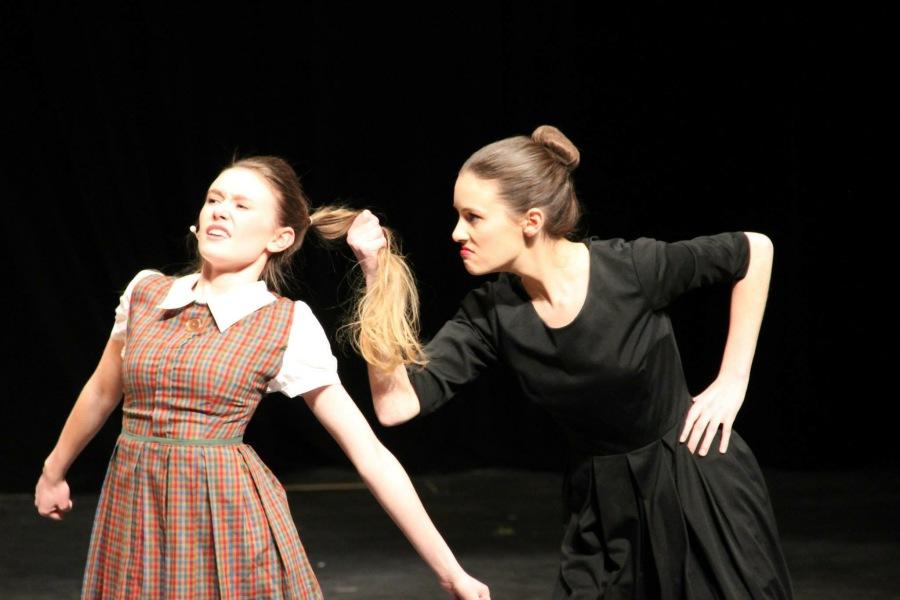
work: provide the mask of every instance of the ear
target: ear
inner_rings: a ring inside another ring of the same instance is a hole
[[[266,246],[266,249],[271,253],[279,253],[289,248],[294,243],[295,237],[295,233],[292,227],[279,227],[273,237]]]
[[[524,213],[522,220],[523,232],[526,237],[535,237],[541,232],[544,222],[544,215],[542,210],[538,208],[530,208]]]

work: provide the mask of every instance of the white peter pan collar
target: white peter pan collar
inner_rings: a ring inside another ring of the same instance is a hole
[[[206,300],[218,329],[222,332],[235,323],[264,306],[276,301],[276,297],[268,291],[265,281],[259,280],[254,282],[240,285],[227,292],[215,294],[208,291]],[[200,273],[194,273],[179,278],[175,280],[166,296],[157,307],[161,309],[178,309],[194,302],[203,304],[197,297],[194,287],[200,277]]]

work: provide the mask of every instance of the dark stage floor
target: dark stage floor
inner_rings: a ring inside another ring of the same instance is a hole
[[[834,472],[766,471],[798,600],[900,599],[900,470]],[[483,470],[455,474],[416,477],[415,484],[433,517],[468,571],[491,586],[493,599],[548,599],[555,573],[559,535],[559,476],[545,473]],[[315,471],[283,477],[302,539],[327,597],[370,599],[445,598],[427,569],[365,488],[355,483],[354,474],[342,471]],[[78,598],[82,570],[97,496],[75,494],[76,509],[61,524],[39,518],[33,509],[31,494],[0,495],[0,597],[4,600]]]

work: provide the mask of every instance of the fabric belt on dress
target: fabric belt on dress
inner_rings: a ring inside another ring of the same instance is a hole
[[[243,443],[243,437],[239,436],[231,438],[176,438],[149,436],[140,435],[129,432],[123,430],[121,433],[122,437],[135,441],[184,446],[218,446],[237,445]]]

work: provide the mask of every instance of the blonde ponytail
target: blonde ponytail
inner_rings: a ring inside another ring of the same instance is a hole
[[[413,275],[399,249],[392,232],[384,228],[389,245],[379,253],[379,271],[377,279],[367,288],[363,281],[356,291],[350,318],[338,331],[366,361],[381,370],[389,371],[401,364],[425,365],[427,360],[419,340],[419,312],[418,295]],[[269,256],[261,276],[270,288],[280,292],[290,278],[291,257],[302,246],[307,230],[311,228],[324,240],[335,241],[345,237],[353,221],[361,211],[338,206],[322,206],[310,214],[310,203],[294,170],[284,159],[273,156],[251,156],[235,160],[227,167],[251,170],[264,179],[271,187],[278,197],[277,219],[279,225],[292,227],[296,233],[294,243],[287,249]],[[201,271],[202,263],[199,257],[190,272]],[[196,245],[196,237],[192,236],[192,243]]]
[[[348,322],[341,326],[338,333],[371,365],[383,372],[391,371],[401,364],[424,365],[428,362],[419,339],[419,305],[418,294],[413,274],[405,259],[400,252],[396,237],[390,229],[383,227],[388,246],[379,252],[377,277],[367,285],[360,280]],[[339,206],[322,206],[310,213],[310,228],[324,240],[335,241],[345,237],[353,221],[361,211]]]

